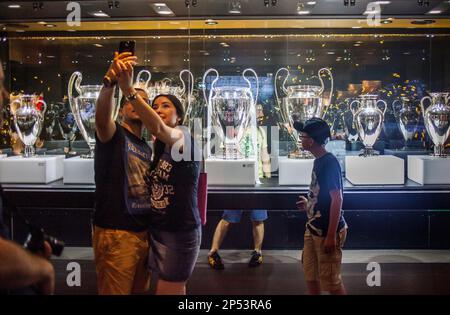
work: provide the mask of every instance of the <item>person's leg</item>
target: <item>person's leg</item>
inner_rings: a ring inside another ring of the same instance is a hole
[[[267,218],[268,217],[267,212],[267,210],[252,210],[251,213],[251,217],[253,230],[254,250],[259,253],[261,253],[262,245],[264,237],[264,222]]]
[[[136,271],[133,284],[132,290],[132,294],[136,294],[140,295],[149,293],[150,279],[150,272],[148,266],[148,256],[149,252],[148,231],[137,235],[141,241],[138,247],[136,252],[138,256],[138,261],[136,267]]]
[[[231,223],[223,219],[221,219],[218,224],[215,230],[211,247],[210,251],[210,255],[218,251],[221,246],[224,239],[231,225]]]
[[[138,255],[136,255],[137,249],[140,245],[140,240],[133,235],[126,231],[105,229],[95,227],[93,238],[93,243],[96,267],[98,292],[101,295],[124,295],[131,294],[137,266],[139,259]]]
[[[308,294],[313,295],[321,295],[321,290],[318,273],[318,261],[313,240],[312,236],[307,229],[304,236],[304,246],[301,259],[308,292]]]
[[[258,252],[259,254],[261,251],[262,245],[264,237],[264,222],[262,221],[254,221],[252,222],[253,228],[253,234],[254,246],[254,250]]]

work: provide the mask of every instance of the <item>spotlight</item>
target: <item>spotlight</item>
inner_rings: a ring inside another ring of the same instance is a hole
[[[272,6],[276,6],[277,4],[277,0],[272,0],[271,2]]]
[[[351,6],[355,6],[356,2],[356,0],[350,0],[350,4]]]
[[[188,9],[191,5],[194,7],[196,7],[198,3],[198,0],[185,0],[185,5]]]
[[[345,0],[343,1],[344,5],[344,6],[348,6],[349,4],[349,0]]]
[[[267,7],[269,6],[269,0],[264,0],[264,6]]]

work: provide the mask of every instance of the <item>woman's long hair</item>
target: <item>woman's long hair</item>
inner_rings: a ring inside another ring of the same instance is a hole
[[[152,109],[155,102],[156,100],[161,97],[165,97],[169,99],[174,106],[175,106],[177,115],[180,119],[180,124],[184,119],[185,113],[184,108],[181,102],[175,95],[169,94],[159,94],[153,99],[152,104]],[[154,155],[153,160],[151,166],[151,170],[154,170],[157,166],[162,154],[163,154],[165,146],[165,143],[164,143],[158,139],[156,139],[154,145]]]

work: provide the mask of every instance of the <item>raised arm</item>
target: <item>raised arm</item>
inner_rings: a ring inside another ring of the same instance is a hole
[[[136,57],[127,52],[119,55],[116,51],[115,54],[114,59],[105,76],[110,83],[111,84],[104,85],[100,92],[97,102],[96,109],[96,130],[98,139],[104,143],[111,140],[116,130],[116,127],[113,118],[114,99],[115,85],[117,82],[117,73],[119,73],[121,69],[126,69],[125,62],[133,64],[135,63]]]
[[[133,64],[129,62],[125,62],[126,69],[121,68],[121,69],[117,76],[119,85],[123,93],[130,101],[134,109],[138,114],[147,130],[158,139],[171,147],[175,143],[183,139],[183,133],[181,130],[167,126],[161,118],[151,106],[145,102],[132,86],[133,68]]]

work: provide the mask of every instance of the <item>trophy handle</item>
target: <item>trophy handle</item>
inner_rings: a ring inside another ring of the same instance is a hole
[[[68,87],[68,94],[69,100],[73,98],[73,89],[74,87],[78,94],[82,94],[80,86],[82,79],[82,75],[80,72],[76,71],[71,76],[69,80]]]
[[[383,118],[387,109],[387,103],[383,100],[378,100],[376,104],[378,108],[378,103],[380,103],[384,104],[384,107],[382,111],[383,113]]]
[[[355,115],[358,109],[361,105],[361,102],[359,100],[355,100],[350,103],[349,107],[352,113],[353,117],[355,117]],[[357,104],[357,106],[358,107],[354,108],[353,104]]]
[[[392,103],[392,107],[394,114],[395,117],[398,117],[398,113],[399,111],[397,109],[396,103],[400,102],[401,104],[401,101],[397,99],[398,100],[394,100]]]
[[[43,100],[39,100],[35,103],[42,103],[43,109],[39,112],[41,112],[42,118],[44,118],[44,116],[47,110],[47,105],[45,101]]]
[[[286,93],[287,95],[287,90],[285,85],[290,73],[288,69],[283,67],[283,68],[278,69],[278,70],[275,75],[274,83],[275,87],[275,93],[276,99],[278,104],[280,104],[280,99],[278,93],[278,88],[277,90],[278,84],[278,74],[282,71],[286,71],[287,73],[285,78],[281,85],[281,89],[285,95]]]
[[[327,104],[326,103],[327,108],[330,104],[331,106],[331,101],[333,96],[334,84],[334,79],[331,70],[328,68],[321,68],[318,72],[318,77],[321,83],[321,89],[319,93],[321,95],[322,95],[325,89],[325,85],[323,80],[321,76],[321,71],[326,72],[329,74],[331,86],[330,92]]]
[[[432,104],[432,100],[430,96],[426,96],[421,99],[420,104],[421,109],[425,124],[426,122],[427,124],[427,120],[425,118],[425,108],[426,110],[424,103],[424,102],[427,98]]]
[[[143,81],[145,82],[144,88],[147,89],[148,89],[150,81],[152,76],[150,71],[146,70],[142,70],[138,72],[136,79],[136,83],[139,83],[141,80],[141,76],[145,74],[147,74],[148,77],[147,80]]]
[[[259,92],[259,82],[257,74],[253,69],[249,68],[248,68],[244,70],[242,74],[243,79],[247,82],[249,86],[250,92],[252,91],[251,87],[251,83],[247,77],[246,78],[246,73],[247,71],[252,73],[255,77],[256,81],[256,92],[253,99],[253,105],[256,106]]]
[[[166,77],[167,78],[163,78],[161,81],[161,83],[162,83],[169,86],[169,88],[172,84],[172,80],[171,79]]]
[[[10,104],[10,112],[14,117],[17,110],[20,106],[21,103],[19,98],[16,99],[12,102]],[[15,107],[17,106],[13,105],[17,103],[18,104],[17,108]]]
[[[217,70],[213,68],[209,68],[204,74],[202,81],[202,88],[203,94],[205,101],[209,106],[210,102],[214,88],[215,83],[217,82],[219,78],[219,74]],[[207,98],[206,91],[206,78],[210,72],[214,72],[216,74],[216,78],[212,81],[208,97]]]
[[[187,94],[188,99],[190,99],[191,94],[192,95],[194,88],[194,77],[191,71],[187,69],[183,69],[185,70],[180,71],[179,77],[182,83],[182,86],[181,95],[184,95],[186,92],[186,83],[183,79],[183,74],[186,73],[188,74],[189,78],[187,81],[188,85]]]

